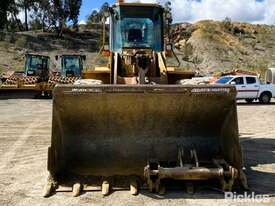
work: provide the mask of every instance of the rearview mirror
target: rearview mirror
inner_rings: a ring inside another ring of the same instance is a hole
[[[229,83],[232,85],[236,85],[236,82],[233,81]]]

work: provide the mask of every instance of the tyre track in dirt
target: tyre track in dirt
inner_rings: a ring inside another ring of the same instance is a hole
[[[6,170],[5,169],[14,158],[19,149],[20,149],[25,145],[27,140],[30,136],[33,131],[34,127],[35,128],[40,126],[36,124],[39,119],[38,118],[34,120],[33,120],[27,128],[23,131],[22,135],[19,136],[16,142],[14,142],[12,146],[9,149],[4,155],[1,155],[0,162],[0,171]],[[33,153],[30,154],[33,155]],[[24,156],[26,155],[25,153]]]
[[[4,144],[0,144],[0,150],[1,154],[0,159],[0,205],[20,205],[22,201],[20,199],[26,199],[29,195],[29,191],[33,191],[37,187],[37,183],[41,182],[42,172],[46,170],[46,163],[47,155],[46,153],[50,135],[51,106],[51,101],[29,100],[16,100],[18,104],[15,104],[13,100],[0,101],[1,114],[0,129],[0,141]],[[37,176],[41,179],[37,180]]]

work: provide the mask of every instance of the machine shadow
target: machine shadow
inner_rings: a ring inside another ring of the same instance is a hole
[[[262,194],[266,194],[275,195],[275,185],[273,184],[275,181],[275,143],[275,139],[265,138],[240,138],[243,151],[243,156],[245,167],[245,172],[247,176],[249,186],[251,190],[257,193]]]
[[[224,194],[220,192],[217,192],[209,190],[195,192],[194,194],[187,194],[186,192],[182,191],[167,191],[165,195],[161,195],[153,193],[150,193],[150,192],[146,190],[142,190],[141,192],[140,190],[140,195],[143,195],[149,197],[153,199],[161,200],[168,199],[224,199]]]
[[[266,106],[275,105],[275,102],[272,102],[268,104],[263,104],[259,102],[245,103],[247,102],[240,101],[242,102],[238,101],[240,102],[237,101],[237,106]]]

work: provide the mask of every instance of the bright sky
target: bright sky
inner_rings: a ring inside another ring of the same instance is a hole
[[[172,4],[174,22],[194,22],[199,20],[206,19],[222,20],[228,17],[233,20],[254,23],[275,24],[275,0],[169,0]],[[89,14],[95,9],[99,9],[104,2],[109,2],[107,3],[113,4],[117,0],[83,0],[83,6],[82,4],[79,20],[84,22]],[[138,1],[148,3],[157,2],[164,3],[168,0],[140,0]],[[126,2],[137,2],[138,0],[130,0],[126,0]]]
[[[102,5],[106,2],[108,2],[110,5],[116,2],[116,0],[104,0],[106,1],[102,0],[82,0],[82,6],[80,12],[79,21],[83,21],[82,22],[86,20],[88,15],[92,13],[91,12],[95,9],[97,10],[101,8]]]

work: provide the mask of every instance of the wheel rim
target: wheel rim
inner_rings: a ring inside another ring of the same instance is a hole
[[[269,101],[269,96],[267,95],[263,95],[262,99],[264,103],[268,103]]]

